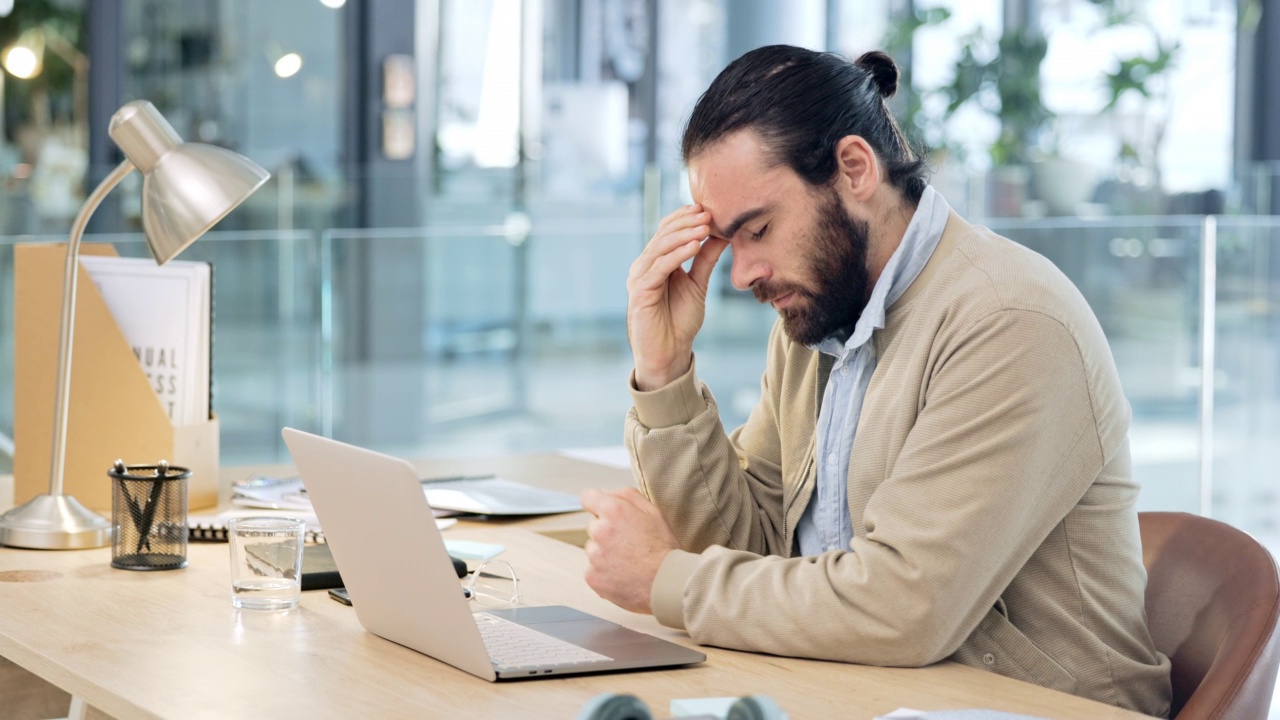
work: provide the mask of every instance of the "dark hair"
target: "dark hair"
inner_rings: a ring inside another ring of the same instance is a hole
[[[898,70],[892,59],[882,52],[868,52],[853,63],[844,57],[781,44],[754,49],[732,62],[720,73],[698,101],[685,128],[681,147],[684,162],[737,129],[750,127],[761,135],[778,161],[786,163],[812,186],[829,184],[837,172],[835,148],[840,139],[853,134],[863,137],[886,167],[888,179],[913,204],[917,205],[926,185],[927,166],[913,151],[885,103],[897,90]]]

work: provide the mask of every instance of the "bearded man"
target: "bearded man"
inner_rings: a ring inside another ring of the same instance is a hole
[[[783,45],[755,49],[727,66],[699,100],[685,130],[682,147],[695,203],[669,215],[630,270],[628,328],[635,364],[625,436],[639,490],[583,493],[590,519],[587,581],[602,597],[686,631],[699,643],[782,655],[886,666],[916,667],[947,659],[1151,715],[1168,714],[1171,664],[1153,647],[1144,612],[1145,581],[1127,436],[1130,414],[1102,328],[1076,288],[1046,258],[960,218],[926,182],[924,168],[884,103],[896,90],[898,69],[884,53],[868,53],[856,61]],[[710,273],[727,246],[733,248],[731,281],[777,309],[759,402],[743,426],[726,435],[711,393],[696,377],[692,343],[703,322]]]

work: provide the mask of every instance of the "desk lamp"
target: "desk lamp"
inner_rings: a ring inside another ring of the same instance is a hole
[[[0,544],[31,549],[73,549],[101,547],[111,543],[111,523],[62,492],[63,488],[79,247],[88,220],[105,196],[135,168],[143,174],[142,213],[144,234],[153,257],[160,266],[176,256],[268,180],[269,174],[250,160],[222,148],[184,142],[149,101],[133,101],[120,108],[111,119],[108,133],[126,157],[88,197],[75,219],[68,242],[61,312],[61,330],[49,491],[0,516]]]

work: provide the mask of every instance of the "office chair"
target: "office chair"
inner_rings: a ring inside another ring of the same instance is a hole
[[[1280,663],[1280,582],[1275,561],[1267,550],[1249,535],[1221,522],[1185,513],[1139,512],[1144,561],[1148,574],[1145,603],[1150,631],[1157,649],[1171,658],[1173,699],[1169,716],[1178,720],[1221,719],[1266,719]]]

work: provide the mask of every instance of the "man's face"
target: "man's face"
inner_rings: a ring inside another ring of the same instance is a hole
[[[868,223],[850,217],[834,188],[812,188],[789,167],[770,163],[758,136],[749,130],[735,132],[697,155],[688,164],[693,197],[712,217],[712,235],[728,240],[733,251],[732,282],[737,289],[750,289],[759,301],[772,303],[783,319],[784,330],[793,341],[809,345],[856,323],[866,303],[870,285],[867,265]]]

